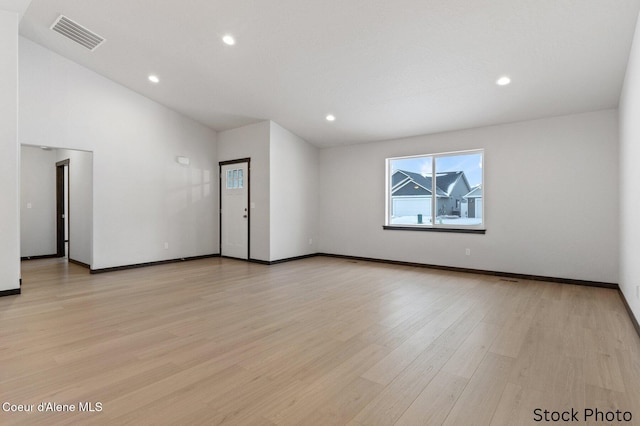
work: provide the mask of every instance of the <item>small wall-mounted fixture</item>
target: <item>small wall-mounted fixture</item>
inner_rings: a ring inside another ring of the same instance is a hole
[[[189,165],[190,163],[190,159],[187,157],[182,156],[178,156],[177,158],[176,156],[176,160],[179,164],[184,165]]]

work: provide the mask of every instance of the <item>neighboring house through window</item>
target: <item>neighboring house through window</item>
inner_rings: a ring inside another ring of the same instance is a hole
[[[426,228],[484,229],[483,208],[483,160],[484,154],[482,150],[469,151],[396,158],[387,159],[387,226]]]

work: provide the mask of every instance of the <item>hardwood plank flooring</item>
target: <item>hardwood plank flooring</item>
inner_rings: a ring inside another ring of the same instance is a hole
[[[534,425],[534,410],[577,410],[582,424],[640,424],[640,341],[615,290],[523,280],[515,282],[494,277],[332,258],[318,257],[269,266],[216,258],[92,275],[86,269],[54,258],[22,262],[22,295],[0,298],[0,405],[0,425],[114,424],[365,425]],[[633,420],[621,423],[583,418],[585,409],[630,412]],[[63,404],[75,412],[38,412],[40,402]],[[16,412],[3,403],[33,405],[34,412]],[[102,410],[78,412],[79,403],[89,403]]]

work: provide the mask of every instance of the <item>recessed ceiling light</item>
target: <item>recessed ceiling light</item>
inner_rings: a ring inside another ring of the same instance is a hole
[[[235,44],[235,40],[233,36],[229,35],[225,35],[222,39],[225,44],[230,45],[230,46]]]
[[[329,113],[326,117],[326,120],[332,122],[336,120],[336,117],[334,115],[330,114]]]
[[[511,80],[510,78],[506,76],[501,76],[496,82],[496,84],[500,86],[504,86],[510,84]]]
[[[159,79],[156,75],[149,75],[148,78],[149,81],[153,83],[159,83],[160,80]]]

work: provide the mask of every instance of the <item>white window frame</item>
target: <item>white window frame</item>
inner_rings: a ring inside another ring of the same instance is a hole
[[[432,230],[470,232],[480,232],[484,233],[486,229],[486,221],[485,217],[486,203],[485,178],[484,174],[485,166],[485,154],[484,149],[472,149],[474,150],[455,151],[439,153],[396,157],[390,157],[385,160],[385,224],[384,229],[423,230]],[[436,162],[438,158],[448,157],[452,157],[460,155],[473,155],[476,154],[481,154],[481,176],[482,180],[481,185],[482,190],[481,223],[472,225],[458,224],[443,224],[437,223],[437,218],[438,214],[437,210],[436,169]],[[392,174],[391,161],[416,158],[423,158],[425,157],[431,157],[432,164],[431,213],[431,218],[423,218],[423,224],[393,224],[391,216],[392,207]]]

